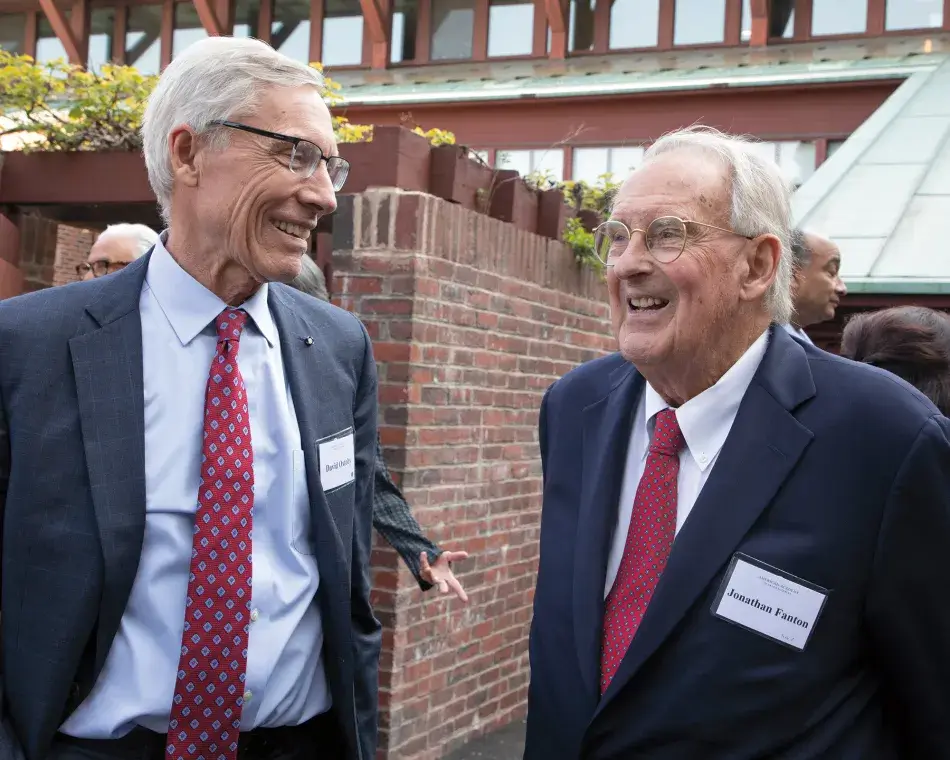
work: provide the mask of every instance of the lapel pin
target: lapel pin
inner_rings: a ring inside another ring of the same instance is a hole
[[[309,336],[307,336],[304,340],[305,345],[310,347],[313,343],[313,338]]]

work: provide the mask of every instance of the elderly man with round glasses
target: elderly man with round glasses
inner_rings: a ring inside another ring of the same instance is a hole
[[[355,316],[291,289],[319,218],[333,212],[349,168],[337,150],[320,74],[257,40],[217,37],[194,43],[165,69],[147,105],[143,126],[145,165],[167,226],[149,253],[114,274],[0,303],[0,509],[3,513],[1,758],[221,760],[373,760],[376,751],[378,662],[381,634],[370,604],[369,568],[377,410],[375,365],[368,334]]]
[[[604,263],[617,353],[582,365],[555,383],[543,397],[539,433],[544,476],[540,563],[529,649],[531,670],[525,760],[828,758],[950,758],[950,607],[946,602],[950,568],[950,423],[924,395],[888,373],[841,359],[794,340],[783,327],[790,317],[789,193],[777,169],[742,139],[697,127],[661,137],[620,189],[610,219],[596,231],[596,248]]]

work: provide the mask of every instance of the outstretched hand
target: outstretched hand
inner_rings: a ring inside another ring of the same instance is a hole
[[[427,553],[423,551],[420,556],[420,574],[423,579],[430,584],[438,587],[442,594],[447,594],[451,590],[464,603],[468,603],[468,597],[460,583],[452,571],[451,562],[462,560],[468,558],[468,553],[463,551],[445,551],[430,565]]]

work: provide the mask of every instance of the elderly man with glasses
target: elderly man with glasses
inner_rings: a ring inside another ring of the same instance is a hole
[[[376,371],[369,336],[357,317],[291,289],[319,218],[333,212],[349,168],[337,151],[320,73],[257,40],[217,37],[194,43],[165,69],[149,101],[142,126],[148,175],[167,225],[151,252],[109,276],[0,303],[0,506],[3,510],[1,757],[203,760],[270,759],[373,760],[376,750],[380,626],[371,609],[369,563],[377,432]]]
[[[87,280],[116,272],[147,253],[154,245],[158,239],[158,234],[148,226],[140,224],[122,223],[110,225],[99,234],[92,246],[86,260],[76,266],[76,272],[80,279]]]
[[[830,355],[796,340],[784,328],[791,314],[790,200],[779,171],[743,140],[706,128],[693,128],[661,137],[620,189],[609,220],[596,231],[595,246],[604,263],[617,353],[583,365],[556,382],[544,396],[538,426],[544,478],[539,572],[531,634],[526,760],[678,760],[682,758],[873,758],[877,760],[950,757],[950,604],[950,423],[924,395],[887,373]]]

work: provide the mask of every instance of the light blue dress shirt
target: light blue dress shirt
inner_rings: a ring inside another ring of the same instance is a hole
[[[165,734],[176,683],[200,473],[205,389],[216,345],[215,318],[227,305],[184,271],[159,241],[153,250],[140,300],[142,330],[145,427],[146,523],[141,560],[124,615],[100,676],[91,693],[60,729],[71,736],[99,739],[117,738],[138,725]],[[238,361],[248,392],[255,484],[253,518],[252,603],[242,729],[296,725],[330,708],[331,701],[323,663],[323,629],[315,597],[320,579],[310,537],[310,506],[299,427],[283,365],[277,329],[268,307],[266,283],[243,306],[250,317],[240,341]]]

